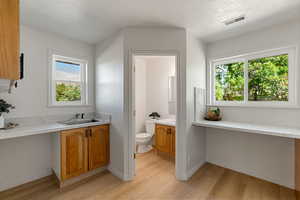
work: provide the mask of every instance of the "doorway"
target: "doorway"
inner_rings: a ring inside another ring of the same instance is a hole
[[[173,169],[169,170],[174,174],[175,168],[176,142],[176,133],[177,87],[177,80],[176,76],[177,66],[177,55],[134,55],[132,61],[133,66],[132,87],[132,107],[134,111],[132,121],[132,130],[134,150],[136,157],[133,168],[136,176],[143,173],[143,167],[145,167],[147,159],[153,159],[157,162],[166,163]]]

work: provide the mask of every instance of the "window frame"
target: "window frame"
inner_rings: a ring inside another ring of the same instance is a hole
[[[291,46],[289,47],[281,48],[262,51],[230,57],[212,60],[209,63],[209,74],[208,89],[209,87],[208,96],[208,105],[215,106],[234,106],[257,107],[298,107],[297,96],[297,77],[296,75],[298,71],[296,67],[297,61],[296,55],[297,55],[297,46]],[[257,59],[267,57],[281,55],[284,54],[288,54],[288,101],[248,101],[248,64],[249,60]],[[217,101],[215,95],[215,75],[216,77],[215,68],[216,66],[222,64],[234,63],[235,62],[244,62],[244,101]]]
[[[49,101],[48,106],[52,107],[71,106],[87,106],[88,104],[88,61],[86,60],[75,58],[64,56],[63,56],[56,54],[51,54],[51,58],[49,64]],[[68,62],[80,65],[80,72],[81,72],[80,76],[81,80],[80,82],[81,100],[79,101],[62,101],[60,102],[56,101],[56,82],[54,78],[55,78],[55,69],[56,61],[59,61],[57,60],[64,62]]]

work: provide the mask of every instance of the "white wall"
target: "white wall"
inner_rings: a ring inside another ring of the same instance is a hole
[[[169,103],[169,98],[168,94],[169,90],[168,86],[169,76],[175,76],[176,62],[176,58],[172,56],[166,56],[162,57],[153,57],[147,58],[146,63],[146,82],[147,80],[146,87],[146,114],[148,115],[153,112],[158,112],[162,118],[175,117],[169,111],[169,106],[171,106]]]
[[[292,139],[287,139],[278,137],[255,135],[250,135],[243,133],[239,133],[227,131],[217,131],[213,129],[207,129],[207,160],[210,162],[272,181],[276,183],[294,188],[294,144]],[[297,45],[299,51],[300,43],[300,20],[270,27],[262,30],[253,32],[233,38],[209,44],[207,48],[207,56],[208,60],[226,57],[270,49],[284,47],[292,45]],[[300,112],[299,108],[288,109],[280,108],[260,108],[222,107],[223,116],[224,120],[254,123],[261,123],[280,126],[295,126],[299,127],[299,116]],[[297,66],[298,70],[297,78],[300,76],[299,64],[300,58],[300,50],[297,56],[298,62]],[[300,88],[298,88],[298,95],[300,95]],[[300,80],[299,77],[297,87]]]
[[[44,134],[46,135],[31,136],[13,139],[3,140],[0,141],[0,191],[6,190],[6,189],[38,179],[51,174],[51,160],[52,156],[51,152],[51,138],[50,134]]]
[[[39,31],[25,26],[21,26],[21,52],[24,52],[25,56],[25,68],[24,79],[19,82],[19,86],[17,89],[13,89],[12,94],[0,93],[0,98],[3,98],[17,107],[10,113],[5,117],[25,117],[40,116],[84,112],[94,112],[94,59],[94,46],[84,43],[58,36],[57,35]],[[55,108],[48,108],[48,50],[51,49],[63,55],[78,58],[87,59],[89,64],[88,67],[89,91],[89,101],[92,106],[88,107],[77,107]]]
[[[47,79],[48,75],[47,71],[48,65],[48,61],[47,57],[48,53],[47,49],[50,48],[70,55],[87,57],[89,61],[90,94],[91,103],[93,103],[93,51],[93,46],[84,43],[71,40],[48,33],[40,32],[28,27],[21,26],[21,49],[25,54],[25,78],[19,82],[19,87],[13,90],[12,94],[0,93],[0,97],[15,105],[17,108],[5,117],[30,117],[82,112],[93,112],[95,107],[71,108],[47,108]],[[51,138],[48,133],[43,135],[25,137],[0,141],[0,191],[46,176],[51,174]]]
[[[187,33],[187,85],[187,92],[187,139],[188,165],[187,169],[189,178],[205,161],[205,129],[200,127],[195,127],[191,125],[191,124],[194,119],[194,97],[193,88],[196,87],[200,88],[205,89],[206,62],[205,55],[205,44],[191,34]],[[201,113],[196,113],[199,115]]]
[[[153,112],[158,112],[161,116],[161,118],[175,118],[176,110],[176,102],[172,102],[172,105],[169,101],[169,87],[168,82],[170,76],[175,76],[176,64],[176,58],[173,56],[136,56],[135,59],[135,104],[136,115],[135,119],[136,121],[136,133],[145,131],[145,119],[149,118],[148,115]]]
[[[129,88],[132,74],[130,65],[132,64],[131,55],[132,51],[145,51],[150,50],[162,53],[165,51],[171,51],[177,53],[179,56],[178,64],[180,72],[180,83],[178,87],[180,92],[177,94],[180,99],[176,98],[181,108],[176,112],[181,114],[177,116],[177,147],[178,147],[176,155],[176,173],[178,179],[186,179],[186,169],[187,165],[186,156],[186,137],[185,133],[186,127],[186,101],[185,97],[186,81],[186,75],[185,71],[186,67],[186,32],[184,29],[176,28],[148,27],[137,28],[133,27],[124,30],[124,34],[125,38],[124,42],[125,62],[125,83],[125,116],[128,116],[131,108],[130,104],[131,94]],[[132,119],[127,117],[124,122],[125,123],[124,130],[128,130],[126,135],[130,137],[125,138],[125,174],[129,177],[133,177],[132,171],[130,170],[133,163],[133,155],[128,157],[127,151],[133,151],[133,139],[129,133],[130,127],[134,125],[130,123]]]
[[[124,130],[124,122],[125,124],[124,115],[124,55],[123,44],[124,40],[122,34],[111,37],[103,43],[97,45],[96,50],[96,81],[95,85],[96,91],[96,113],[107,113],[111,114],[110,141],[110,164],[109,168],[112,173],[123,179],[124,173],[124,143],[123,141],[125,136],[126,130]]]

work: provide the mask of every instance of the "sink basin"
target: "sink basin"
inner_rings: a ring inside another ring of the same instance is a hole
[[[92,119],[72,119],[74,120],[69,120],[61,122],[59,122],[59,123],[67,125],[71,125],[82,124],[86,123],[99,122],[98,120]]]

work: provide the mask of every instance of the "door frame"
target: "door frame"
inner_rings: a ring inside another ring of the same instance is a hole
[[[135,119],[134,115],[135,109],[135,83],[134,60],[134,56],[175,56],[176,60],[176,67],[175,71],[176,79],[176,89],[177,93],[176,100],[176,152],[179,152],[180,148],[182,142],[179,142],[180,138],[180,130],[185,130],[184,123],[179,123],[181,119],[185,117],[182,111],[184,106],[184,102],[182,98],[186,95],[182,95],[184,91],[182,85],[183,80],[182,79],[183,76],[180,64],[181,63],[180,52],[176,50],[130,50],[128,55],[128,64],[129,68],[128,79],[128,89],[129,93],[128,98],[128,118],[129,122],[128,127],[128,141],[127,152],[125,149],[125,171],[127,172],[125,175],[124,180],[133,180],[135,175],[135,161],[134,157],[135,149]],[[179,153],[176,153],[175,165],[176,177],[181,180],[186,179],[180,174],[186,174],[181,170],[182,168],[179,162],[186,159],[180,159],[184,154],[182,150],[183,154]],[[127,162],[126,164],[126,158],[128,158]]]

